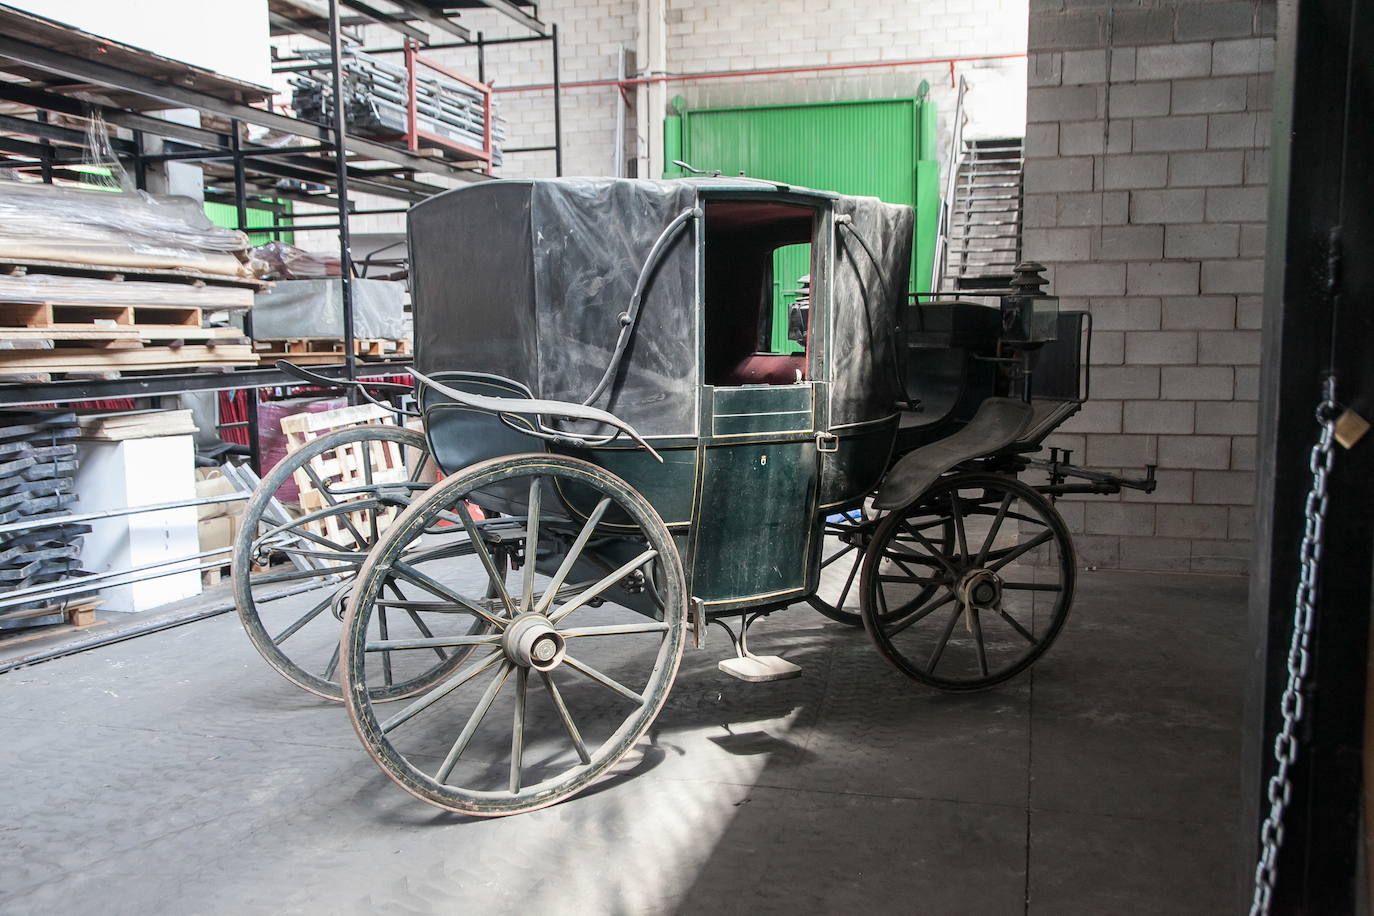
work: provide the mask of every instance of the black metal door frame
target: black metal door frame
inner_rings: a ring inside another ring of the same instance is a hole
[[[1267,812],[1266,785],[1273,768],[1273,739],[1280,723],[1279,700],[1285,686],[1305,497],[1310,481],[1307,457],[1319,430],[1314,414],[1328,369],[1335,368],[1339,400],[1374,420],[1374,54],[1374,8],[1351,0],[1279,0],[1263,334],[1255,546],[1249,610],[1250,667],[1244,722],[1241,849],[1237,891],[1248,907],[1258,846],[1258,825]],[[1363,893],[1358,889],[1366,681],[1371,603],[1371,555],[1374,550],[1374,436],[1369,434],[1350,451],[1337,446],[1313,638],[1312,672],[1304,692],[1306,702],[1272,913],[1353,913]]]

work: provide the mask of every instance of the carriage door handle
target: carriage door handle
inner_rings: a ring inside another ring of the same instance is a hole
[[[818,452],[825,454],[834,453],[838,451],[838,437],[833,433],[821,431],[814,434]]]

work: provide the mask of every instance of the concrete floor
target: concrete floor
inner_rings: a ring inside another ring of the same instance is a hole
[[[917,687],[883,665],[864,637],[800,606],[761,623],[752,637],[756,652],[778,652],[805,667],[802,679],[751,686],[715,671],[726,641],[714,630],[707,650],[688,650],[676,686],[639,761],[575,800],[501,821],[469,819],[428,807],[394,786],[361,749],[343,711],[297,690],[264,666],[229,614],[0,676],[1,913],[698,913],[1213,913],[1229,911],[1238,792],[1245,580],[1225,577],[1096,572],[1081,575],[1075,609],[1063,636],[1030,675],[988,693],[951,697]]]

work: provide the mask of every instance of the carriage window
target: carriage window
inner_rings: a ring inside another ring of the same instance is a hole
[[[812,241],[817,220],[815,209],[760,199],[756,201],[707,201],[705,208],[705,364],[707,385],[792,384],[808,378],[807,355],[809,336]]]

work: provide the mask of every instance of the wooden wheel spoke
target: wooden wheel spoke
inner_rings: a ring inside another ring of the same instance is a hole
[[[972,632],[974,637],[978,663],[981,676],[988,677],[989,671],[986,650],[980,619],[980,615],[975,608],[969,611]]]
[[[310,479],[317,490],[330,506],[338,506],[339,502],[328,486],[311,465],[309,461],[303,463],[302,468]],[[339,517],[340,523],[349,530],[356,540],[355,543],[360,546],[367,543],[375,542],[375,537],[371,542],[364,538],[351,519],[352,510],[342,513]]]
[[[1053,538],[1054,534],[1053,530],[1047,529],[1030,540],[1018,545],[1015,549],[1008,552],[987,568],[994,572],[1003,568],[1016,559],[1043,543]]]
[[[392,573],[441,598],[445,598],[498,627],[503,628],[510,622],[493,614],[407,564],[398,560],[392,563]]]
[[[490,553],[481,537],[481,533],[474,523],[465,501],[459,501],[456,509],[475,551],[488,575],[491,586],[496,592],[507,612],[507,617],[514,618],[517,613],[514,603],[505,586],[504,576],[498,569]]]
[[[891,560],[895,563],[902,561],[933,567],[947,565],[940,561],[937,557],[924,555],[905,551],[895,551],[890,548],[882,552],[882,558]]]
[[[361,460],[365,485],[371,489],[374,482],[372,469],[374,453],[379,443],[371,442],[363,447]],[[369,523],[370,538],[368,543],[373,544],[377,542],[380,532],[378,513],[375,505],[366,510]]]
[[[861,567],[861,563],[856,562],[852,567],[838,598],[835,604],[835,608],[842,608],[845,602],[858,573]]]
[[[281,543],[267,542],[267,535],[260,536],[254,546],[260,550],[284,550],[289,549],[285,546],[293,541],[309,541],[329,550],[331,558],[349,548],[345,546],[302,528],[295,527],[294,521],[291,526],[274,529],[275,533],[270,536],[274,538],[282,538]]]
[[[613,625],[590,626],[586,627],[566,629],[558,632],[566,639],[588,637],[596,637],[668,632],[669,626],[665,623],[654,622],[652,623],[636,623]]]
[[[658,556],[658,550],[648,549],[605,576],[571,601],[563,605],[554,613],[548,616],[551,623],[556,624],[600,595],[613,585],[621,581],[633,571],[641,567]]]
[[[892,562],[906,573],[910,580],[920,582],[929,582],[936,580],[927,579],[919,575],[908,567],[899,559],[892,557]]]
[[[510,782],[509,786],[511,794],[518,794],[521,787],[524,733],[525,727],[527,690],[529,669],[521,666],[516,672],[515,701],[510,767]]]
[[[378,631],[380,638],[379,642],[383,644],[389,642],[388,610],[384,607],[380,607],[377,612]],[[390,651],[382,650],[384,653],[382,657],[383,681],[386,686],[394,684]]]
[[[428,636],[417,638],[391,639],[385,638],[368,641],[365,645],[365,652],[389,652],[393,651],[460,647],[461,646],[492,646],[500,644],[501,638],[499,634],[477,634],[434,637]]]
[[[413,607],[405,606],[405,596],[394,582],[388,582],[385,586],[385,590],[390,590],[397,600],[395,605],[403,609],[418,631],[426,638],[433,638],[434,634]],[[433,649],[441,661],[447,659],[447,655],[442,648],[437,647]],[[377,601],[378,606],[383,607],[387,606],[383,601]]]
[[[1017,621],[1002,609],[998,608],[996,613],[1023,637],[1033,645],[1039,645],[1039,641]]]
[[[558,689],[549,672],[539,671],[540,677],[558,712],[564,728],[572,742],[582,764],[590,763],[591,758],[583,740]]]
[[[521,608],[528,610],[533,606],[534,583],[540,524],[542,487],[540,476],[533,476],[529,487],[527,523],[525,545],[525,567]]]
[[[310,539],[323,544],[336,544],[303,528],[303,526],[318,522],[354,511],[368,503],[376,504],[376,500],[366,499],[341,505],[332,504],[305,514],[274,523],[270,522],[265,516],[259,520],[259,524],[273,524],[270,528],[258,534],[258,542],[286,533],[291,535]]]
[[[414,484],[420,482],[419,479],[424,470],[428,467],[431,457],[428,449],[420,450],[420,456],[418,461],[412,469],[407,479],[408,482]]]
[[[934,558],[943,566],[950,575],[957,578],[958,572],[949,561],[926,537],[903,520],[902,527],[906,528],[929,553]]]
[[[323,675],[324,680],[332,682],[335,678],[340,658],[340,652],[341,646],[336,644],[333,649],[333,652]]]
[[[343,568],[315,568],[304,570],[293,570],[288,572],[270,573],[252,578],[251,583],[255,586],[312,578],[325,577],[336,577],[344,575],[351,575],[357,569]]]
[[[507,679],[514,665],[504,662],[482,696],[459,735],[453,744],[435,776],[435,780],[441,784],[446,782],[459,758],[470,742]]]
[[[883,631],[889,637],[895,636],[955,599],[955,594],[951,590],[945,597],[931,600],[926,605]],[[908,606],[904,605],[897,609],[897,614],[902,613]]]
[[[1012,492],[1007,492],[1003,497],[1001,503],[978,554],[974,566],[984,566],[989,551],[994,543],[1002,523],[1006,516],[1014,495]]]
[[[1058,592],[1063,591],[1063,585],[1056,583],[1036,583],[1003,581],[1001,584],[1002,589],[1037,591]]]
[[[855,545],[851,544],[846,544],[843,548],[821,562],[820,568],[823,569],[835,562],[847,554],[857,549]]]
[[[272,638],[272,644],[279,646],[324,611],[335,599],[336,594],[332,592],[323,599],[279,634]]]
[[[290,555],[324,560],[337,563],[350,564],[356,567],[366,558],[367,554],[363,552],[340,550],[328,552],[313,550],[306,548],[290,547],[281,545],[270,548],[275,551]]]
[[[591,536],[611,502],[610,497],[603,497],[592,511],[551,580],[547,589],[540,597],[534,609],[538,613],[545,613],[580,557]]]
[[[956,603],[956,607],[951,615],[943,632],[927,664],[926,673],[932,675],[943,654],[957,622],[964,610],[962,603]]]
[[[568,655],[564,658],[564,663],[571,668],[639,706],[644,704],[644,697],[593,667]]]
[[[383,734],[388,733],[404,723],[493,666],[505,658],[504,653],[499,650],[485,657],[467,671],[455,674],[434,687],[430,691],[414,701],[379,726],[380,730]]]
[[[947,583],[949,579],[936,577],[923,577],[912,575],[879,575],[877,578],[879,582],[892,583],[914,583],[927,586],[936,586]]]
[[[450,614],[469,613],[468,609],[465,605],[449,601],[434,601],[403,599],[380,599],[373,603],[379,608],[384,607],[396,608],[419,612]]]

